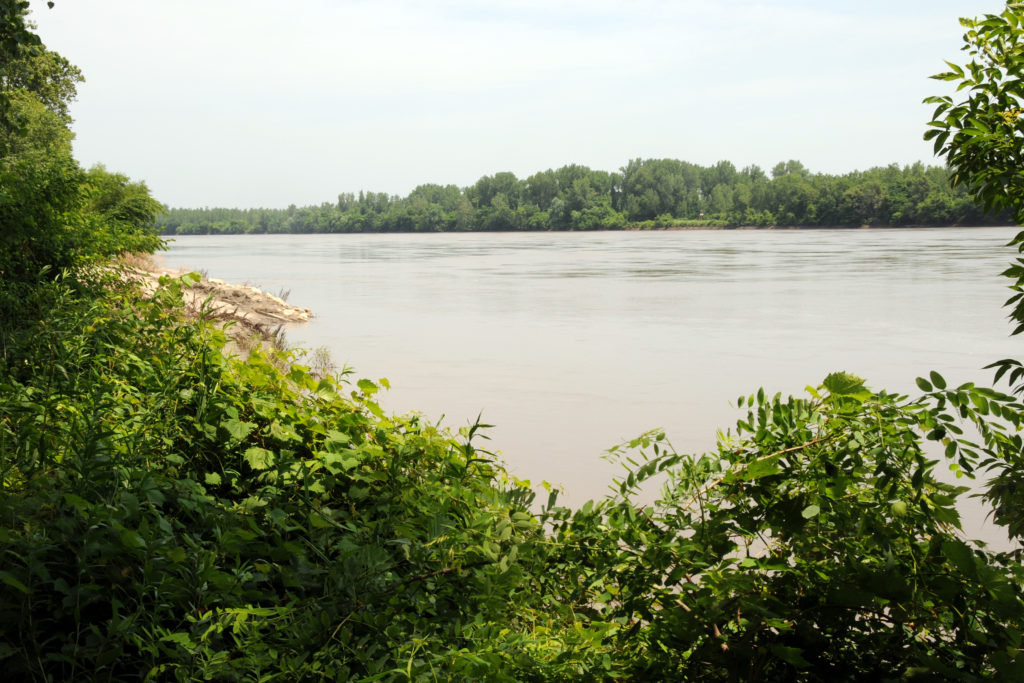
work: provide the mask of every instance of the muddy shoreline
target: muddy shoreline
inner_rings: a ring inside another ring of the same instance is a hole
[[[308,322],[314,316],[311,309],[287,303],[283,298],[247,284],[235,285],[200,273],[199,281],[183,289],[184,312],[188,318],[209,320],[225,331],[230,338],[228,353],[245,356],[256,343],[268,343],[278,348],[284,347],[282,332],[289,326]],[[195,271],[167,268],[159,261],[159,257],[142,254],[123,257],[117,264],[123,278],[137,284],[145,296],[151,296],[158,289],[162,277],[179,278]]]

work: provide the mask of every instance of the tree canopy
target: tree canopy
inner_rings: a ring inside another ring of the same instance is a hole
[[[483,177],[469,187],[421,185],[405,197],[372,192],[339,195],[336,203],[281,209],[174,208],[157,218],[163,234],[206,234],[575,230],[670,227],[675,226],[911,226],[988,225],[1009,222],[1008,213],[985,213],[967,189],[951,187],[946,169],[921,165],[880,167],[841,175],[813,174],[795,159],[774,167],[771,179],[756,165],[738,171],[728,160],[706,167],[671,159],[634,159],[614,173],[574,164],[535,173],[522,180],[507,171]]]

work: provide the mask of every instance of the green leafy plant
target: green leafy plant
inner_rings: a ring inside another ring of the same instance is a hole
[[[478,447],[479,422],[452,434],[415,415],[387,415],[377,402],[388,381],[354,380],[315,356],[309,368],[300,353],[255,346],[244,359],[228,355],[224,329],[184,314],[183,293],[199,276],[168,279],[149,297],[92,263],[123,250],[155,248],[150,222],[158,207],[144,186],[99,168],[84,173],[71,158],[66,126],[44,97],[21,82],[3,89],[4,115],[16,109],[23,125],[4,128],[0,216],[10,228],[0,262],[0,312],[8,312],[0,336],[0,665],[11,680],[433,681],[726,680],[1021,680],[1024,576],[1019,552],[996,552],[963,536],[956,504],[968,489],[938,480],[934,471],[945,463],[964,476],[993,475],[982,495],[1013,540],[1024,537],[1021,393],[966,384],[951,388],[937,371],[918,379],[919,398],[872,391],[852,373],[833,373],[801,398],[758,393],[738,399],[742,417],[709,454],[679,454],[660,432],[649,433],[612,452],[625,468],[611,495],[574,509],[559,506],[556,490],[540,508],[529,485],[510,477],[491,453]],[[992,208],[1020,209],[1017,174],[1000,160],[1021,144],[1009,105],[1017,98],[1020,19],[1012,3],[1003,14],[967,23],[969,49],[980,61],[940,77],[969,81],[976,100],[939,100],[934,135],[960,183],[975,187]],[[617,219],[584,178],[585,168],[550,171],[548,200],[555,219]],[[512,174],[499,174],[474,189],[495,230],[522,208]],[[0,14],[0,51],[39,45],[23,25],[25,3],[7,3]],[[778,177],[800,192],[806,171],[793,161],[776,167]],[[1024,367],[1011,359],[997,364],[997,377],[1020,385]],[[672,164],[638,164],[635,179],[642,186]],[[446,188],[420,188],[462,212],[466,207]],[[1013,267],[1015,317],[1021,318],[1022,271]]]
[[[922,446],[945,418],[928,401],[871,392],[852,374],[834,373],[804,399],[758,394],[739,399],[748,412],[734,433],[723,438],[716,454],[689,456],[676,453],[658,432],[642,437],[617,454],[627,467],[616,496],[578,511],[554,510],[547,517],[562,554],[555,584],[570,586],[579,609],[616,625],[611,637],[618,648],[631,652],[629,676],[654,680],[783,680],[892,680],[924,673],[947,680],[1012,679],[1024,674],[1024,659],[1018,656],[1024,606],[1021,601],[1021,568],[1009,554],[991,553],[962,539],[955,502],[966,489],[942,483],[932,474],[937,463]],[[633,503],[638,489],[660,479],[666,480],[654,506]]]
[[[933,140],[936,153],[946,157],[954,183],[969,188],[987,209],[1009,211],[1018,223],[1024,222],[1024,175],[1021,170],[1024,145],[1024,119],[1020,119],[1024,102],[1024,3],[1007,2],[1003,12],[960,21],[965,30],[963,50],[969,59],[963,66],[947,62],[950,70],[932,77],[956,85],[957,99],[950,95],[930,97],[924,101],[937,105],[925,139]],[[1006,402],[1001,393],[971,387],[970,391],[946,392],[936,398],[971,421],[984,437],[986,459],[980,465],[991,474],[985,498],[993,505],[993,516],[1016,539],[1024,538],[1024,510],[1017,501],[1024,474],[1020,436],[1002,431],[1006,421],[1019,430],[1021,413],[1018,406]],[[1024,331],[1024,258],[1019,258],[1002,274],[1010,280],[1013,293],[1006,302],[1016,335]],[[992,364],[997,382],[1005,377],[1018,395],[1024,392],[1024,366],[1017,359],[1003,359]],[[1010,241],[1024,255],[1024,231]],[[965,446],[968,453],[974,452],[974,444]]]

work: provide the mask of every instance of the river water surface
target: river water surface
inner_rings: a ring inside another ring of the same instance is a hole
[[[1003,246],[1014,234],[1014,228],[948,229],[610,232],[591,233],[206,236],[176,237],[164,257],[169,266],[203,270],[228,282],[252,284],[271,292],[290,290],[289,302],[315,310],[314,322],[288,331],[288,339],[312,347],[326,346],[337,364],[352,366],[357,377],[388,378],[393,388],[380,402],[391,412],[419,411],[456,429],[476,419],[496,425],[480,445],[498,451],[516,477],[563,485],[570,505],[602,494],[618,467],[602,459],[605,449],[653,428],[664,428],[678,451],[703,451],[714,447],[716,431],[736,422],[735,398],[763,387],[770,392],[799,393],[839,369],[867,378],[870,388],[913,392],[915,378],[939,369],[951,383],[991,381],[983,366],[1001,358],[1022,355],[1001,307],[1008,294],[1002,272],[1015,252]]]

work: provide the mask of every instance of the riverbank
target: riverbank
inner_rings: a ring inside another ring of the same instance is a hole
[[[266,325],[304,323],[312,319],[313,313],[311,309],[290,304],[281,297],[247,284],[235,285],[216,278],[210,278],[204,273],[200,273],[201,280],[185,291],[185,310],[194,316],[203,315],[214,318],[229,319],[252,325]],[[128,278],[139,282],[146,294],[155,291],[161,277],[179,278],[192,270],[168,268],[155,257],[133,255],[120,261],[119,265],[124,267]]]
[[[867,230],[908,231],[938,229],[983,229],[995,227],[1014,227],[1013,223],[1000,223],[996,219],[985,223],[928,225],[924,224],[902,225],[870,224],[850,225],[721,225],[704,224],[698,225],[635,225],[581,229],[554,229],[550,228],[528,229],[503,229],[463,231],[457,230],[432,230],[428,231],[410,230],[363,230],[328,232],[315,232],[311,231],[293,232],[274,231],[256,232],[228,231],[192,233],[161,233],[161,237],[165,242],[180,237],[192,238],[197,237],[234,236],[260,237],[282,235],[383,235],[466,234],[502,235],[513,234],[541,234],[560,233],[575,234],[695,231],[832,231],[844,232]]]
[[[202,318],[214,321],[232,340],[230,352],[244,354],[257,342],[269,342],[280,347],[284,326],[306,323],[314,317],[311,309],[290,304],[285,301],[286,292],[278,296],[247,284],[235,285],[200,272],[200,280],[183,291],[184,310],[188,317],[194,319]],[[126,279],[136,282],[147,296],[155,293],[163,277],[179,278],[193,271],[166,267],[157,256],[132,254],[117,261]]]
[[[933,229],[937,227],[963,229],[970,229],[990,227],[995,226],[959,225],[940,226],[926,225],[906,225],[900,226],[863,224],[863,225],[740,225],[687,225],[656,227],[642,227],[628,226],[621,229],[625,231],[641,232],[650,231],[705,231],[728,230],[751,231],[778,231],[801,230],[808,231],[829,230],[833,231],[862,230],[902,230]]]

